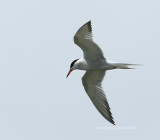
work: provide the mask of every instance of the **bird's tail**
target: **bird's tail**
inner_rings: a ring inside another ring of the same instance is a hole
[[[120,63],[116,63],[115,67],[116,65],[116,68],[121,69],[135,69],[137,67],[134,67],[140,65],[138,64],[134,64]]]

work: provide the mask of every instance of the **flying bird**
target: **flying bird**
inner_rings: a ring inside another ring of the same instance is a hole
[[[88,22],[79,28],[74,37],[74,43],[77,45],[82,49],[83,53],[83,58],[77,59],[72,62],[70,66],[70,69],[67,75],[67,78],[73,70],[79,69],[77,70],[85,70],[86,72],[82,78],[82,83],[86,92],[94,105],[101,115],[111,123],[115,125],[114,119],[113,119],[110,107],[109,106],[105,93],[102,87],[102,82],[104,78],[105,74],[107,70],[120,69],[132,69],[132,68],[128,66],[133,65],[135,64],[133,64],[119,63],[110,61],[105,58],[103,53],[101,49],[93,40],[92,30],[91,21],[88,21]]]

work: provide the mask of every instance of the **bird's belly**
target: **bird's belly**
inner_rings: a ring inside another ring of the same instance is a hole
[[[82,70],[107,70],[114,69],[105,61],[107,60],[101,60],[97,61],[93,61],[84,63],[79,66],[79,69]]]

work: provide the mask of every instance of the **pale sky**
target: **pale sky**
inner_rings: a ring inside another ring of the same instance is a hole
[[[73,0],[59,1],[51,0],[29,0],[25,1],[15,0],[0,1],[0,140],[70,140],[74,139],[78,140],[87,139],[95,140],[99,139],[104,140],[131,140],[140,139],[151,140],[149,139],[159,140],[160,110],[159,112],[160,101],[160,42],[160,1],[156,0],[134,0],[130,1],[124,0],[114,0],[110,1],[102,0],[81,0],[77,1]],[[73,43],[73,37],[79,27],[90,20],[92,20],[93,34],[94,40],[102,49],[107,59],[118,62],[143,64],[138,69],[132,70],[118,70],[108,71],[103,82],[103,86],[107,96],[116,125],[115,127],[102,117],[93,105],[84,90],[81,81],[84,71],[74,71],[66,80],[66,75],[69,69],[70,63],[75,59],[83,57],[83,52]]]

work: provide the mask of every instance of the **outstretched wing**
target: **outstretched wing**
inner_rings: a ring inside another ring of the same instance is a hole
[[[90,98],[92,102],[100,113],[101,113],[102,116],[107,119],[110,123],[115,124],[114,119],[113,121],[112,113],[111,113],[109,105],[107,101],[106,96],[104,92],[101,84],[105,75],[105,72],[107,71],[87,71],[83,77],[82,78],[82,82],[85,90]]]
[[[80,28],[77,32],[74,37],[74,43],[78,45],[82,50],[84,54],[84,57],[87,59],[93,59],[104,58],[103,53],[99,46],[95,43],[93,41],[92,29],[91,25],[91,21],[88,22],[81,27]]]

